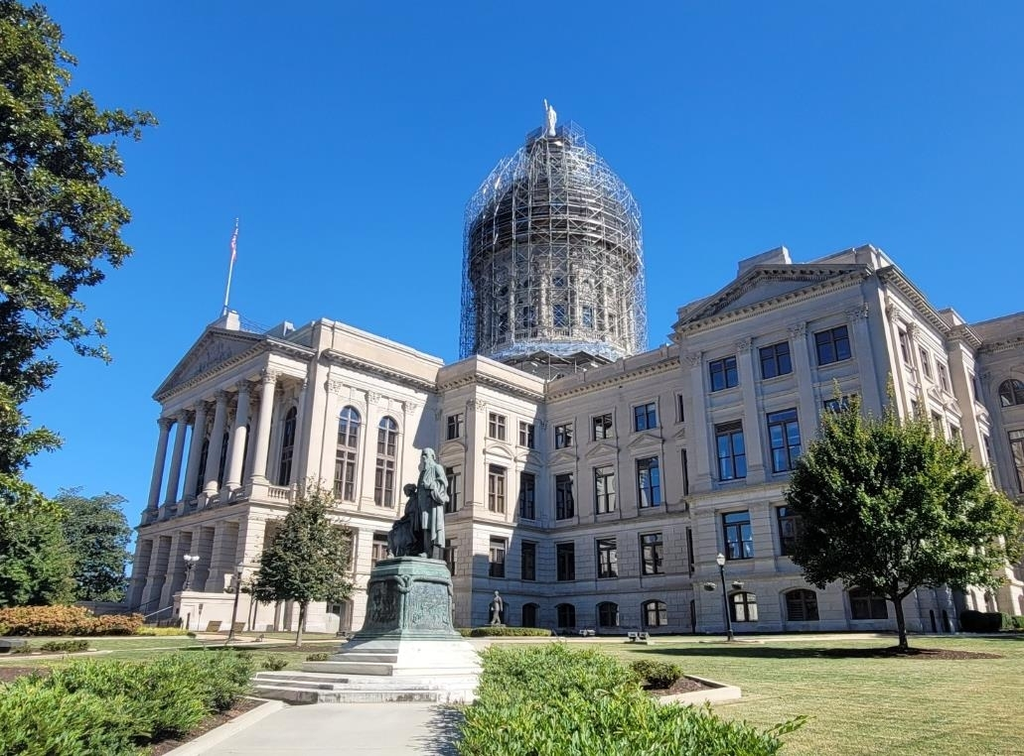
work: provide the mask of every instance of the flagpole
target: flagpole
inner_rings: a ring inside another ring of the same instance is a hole
[[[226,316],[228,312],[228,308],[233,269],[236,258],[237,250],[237,241],[239,225],[239,218],[236,218],[234,230],[231,239],[231,254],[228,273],[223,307],[222,312],[222,317]]]

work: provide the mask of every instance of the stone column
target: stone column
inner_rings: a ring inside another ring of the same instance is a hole
[[[691,415],[687,419],[688,450],[693,462],[694,475],[691,484],[691,492],[710,490],[712,478],[717,479],[717,455],[713,445],[713,439],[709,440],[709,393],[705,384],[705,363],[702,351],[691,351],[684,354],[684,362],[689,367],[691,385],[692,405]]]
[[[805,321],[789,327],[788,331],[791,341],[791,353],[793,370],[797,381],[797,390],[799,403],[798,414],[801,430],[801,440],[803,449],[813,436],[814,430],[818,427],[819,413],[814,396],[814,372],[812,366]]]
[[[154,511],[158,509],[165,462],[170,429],[172,420],[162,417],[158,419],[159,431],[158,445],[152,475],[147,510]]]
[[[272,422],[272,415],[275,387],[278,373],[269,369],[262,372],[256,442],[253,463],[253,482],[267,484],[267,463]]]
[[[245,446],[247,441],[247,429],[249,409],[249,382],[244,380],[238,383],[238,389],[234,428],[231,434],[228,466],[224,487],[225,491],[232,491],[241,485]]]
[[[757,381],[753,361],[752,339],[748,338],[736,342],[739,380],[743,398],[744,418],[744,440],[746,451],[747,473],[746,480],[750,483],[760,483],[766,480],[766,468],[760,434],[762,419],[756,396]]]
[[[852,335],[853,350],[857,363],[861,386],[862,396],[862,406],[869,408],[873,411],[882,406],[882,398],[879,392],[877,373],[868,325],[869,309],[866,302],[863,306],[851,309],[846,312]]]
[[[206,401],[201,401],[196,404],[194,409],[195,413],[182,498],[189,499],[196,495],[198,471],[201,460],[202,444],[205,437],[207,410]]]
[[[153,540],[149,538],[140,538],[137,543],[135,555],[133,562],[128,601],[130,611],[136,611],[141,605],[150,565],[153,555]]]
[[[305,421],[308,380],[303,380],[299,394],[297,406],[295,441],[293,452],[292,475],[292,487],[300,489],[305,487],[304,462],[305,457],[304,450],[309,446],[309,435],[303,431]],[[325,480],[333,481],[333,463]],[[334,449],[331,445],[327,449]]]
[[[224,430],[226,422],[227,410],[227,393],[219,390],[216,394],[216,400],[214,422],[211,434],[206,463],[204,487],[204,493],[209,497],[216,496],[218,489],[218,475],[220,458],[222,450]]]
[[[172,504],[178,501],[178,489],[180,478],[185,439],[187,429],[188,413],[182,409],[176,416],[175,421],[176,426],[171,465],[168,476],[165,504]]]

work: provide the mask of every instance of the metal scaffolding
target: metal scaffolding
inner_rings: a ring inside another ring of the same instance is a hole
[[[546,364],[549,375],[584,368],[589,364],[617,359],[647,349],[647,324],[640,210],[626,186],[586,141],[584,132],[576,123],[554,127],[553,112],[548,127],[533,131],[514,155],[499,162],[468,203],[465,222],[461,338],[461,357],[480,354],[522,367]]]

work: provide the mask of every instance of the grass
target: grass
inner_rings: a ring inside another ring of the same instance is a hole
[[[1010,636],[1003,638],[912,638],[911,647],[968,651],[999,654],[1001,659],[942,660],[922,658],[875,658],[841,654],[844,649],[884,648],[895,644],[887,639],[870,641],[779,641],[723,643],[668,642],[641,649],[623,646],[605,647],[627,661],[644,658],[681,664],[685,672],[741,686],[744,700],[714,707],[721,716],[766,726],[804,713],[810,717],[805,727],[787,737],[785,753],[842,756],[870,754],[930,755],[938,753],[1017,754],[1024,752],[1020,730],[1020,704],[1024,681],[1024,636]]]

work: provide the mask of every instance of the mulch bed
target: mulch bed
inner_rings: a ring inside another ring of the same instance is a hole
[[[170,739],[161,741],[150,747],[149,756],[157,756],[168,753],[190,741],[195,739],[228,722],[236,717],[261,705],[265,701],[247,698],[242,698],[237,701],[233,707],[226,712],[209,716],[201,722],[199,726],[182,739]]]
[[[37,672],[43,675],[49,674],[49,668],[41,666],[12,666],[2,665],[0,668],[0,682],[10,682],[19,677],[31,674]]]
[[[933,660],[965,660],[988,659],[1003,659],[1002,655],[987,653],[956,650],[911,648],[905,651],[900,650],[898,646],[885,648],[839,649],[825,649],[820,652],[821,656],[840,658],[907,658]]]
[[[708,689],[711,687],[697,681],[686,677],[681,677],[675,681],[671,687],[667,688],[644,688],[650,693],[657,696],[663,696],[694,692]]]

